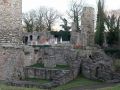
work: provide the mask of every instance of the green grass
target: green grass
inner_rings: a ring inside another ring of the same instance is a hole
[[[44,64],[38,63],[30,66],[27,67],[33,67],[40,68],[44,68]]]
[[[69,69],[69,66],[67,65],[55,65],[57,66],[53,69],[66,69],[64,70]],[[32,67],[41,68],[45,68],[44,65],[45,64],[36,63],[38,64],[35,64],[27,67]]]
[[[0,90],[43,90],[45,89],[41,89],[31,88],[26,88],[16,87],[3,85],[0,85]]]
[[[97,89],[100,90],[120,90],[120,85],[117,85],[117,86],[104,88],[102,89]]]
[[[72,81],[67,84],[63,85],[53,89],[51,90],[69,90],[69,89],[82,86],[93,85],[98,83],[99,84],[103,82],[95,81],[94,81],[87,79],[80,75],[81,76],[79,76],[74,80]]]
[[[59,69],[69,69],[69,66],[67,65],[56,65],[56,67],[54,68]]]

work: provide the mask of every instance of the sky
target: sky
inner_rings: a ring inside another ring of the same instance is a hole
[[[51,7],[58,10],[61,15],[63,15],[65,18],[66,16],[65,17],[66,13],[66,9],[67,11],[70,5],[70,1],[72,0],[22,0],[22,10],[24,13],[29,11],[33,9],[38,9],[40,6]],[[105,10],[109,10],[107,11],[112,10],[120,9],[120,0],[105,0]],[[90,6],[96,9],[94,10],[97,10],[97,0],[85,0],[84,3],[85,1],[84,5],[86,6]],[[57,30],[57,28],[61,29],[61,26],[60,28],[59,23],[56,23],[55,27]]]
[[[23,3],[22,4],[23,9],[22,7],[23,12],[27,12],[31,10],[32,9],[36,9],[40,7],[41,6],[43,6],[52,7],[56,9],[60,12],[62,13],[66,12],[67,8],[68,9],[70,2],[69,4],[70,0],[22,0]],[[107,10],[111,10],[120,9],[120,0],[105,0],[106,4],[105,7],[106,5],[105,9]],[[97,1],[95,0],[85,0],[85,5],[94,7],[95,9],[96,7],[96,5]]]

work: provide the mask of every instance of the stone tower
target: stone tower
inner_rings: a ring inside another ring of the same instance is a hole
[[[85,7],[84,6],[83,11],[81,18],[81,36],[82,40],[81,38],[83,46],[93,46],[94,44],[94,19],[95,17],[94,12],[94,8],[90,7]]]
[[[76,44],[82,46],[83,48],[89,46],[93,46],[94,44],[94,8],[90,7],[84,7],[83,10],[81,18],[81,30],[77,30],[76,25],[75,23],[72,23],[71,40],[71,44],[76,45]]]
[[[22,0],[0,0],[0,80],[4,80],[9,79],[18,78],[18,76],[20,76],[22,69],[24,65],[24,53],[22,47],[18,47],[20,46],[20,33],[22,22],[21,23],[22,19],[21,17],[22,15]]]
[[[22,0],[0,0],[0,9],[1,7],[0,12],[1,12],[0,15],[0,45],[6,45],[19,44],[20,42],[20,33],[22,22]]]

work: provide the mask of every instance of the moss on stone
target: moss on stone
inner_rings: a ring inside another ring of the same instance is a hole
[[[56,67],[54,68],[59,69],[69,69],[69,65],[56,65]]]
[[[34,64],[28,67],[33,67],[44,68],[44,64],[40,63],[35,63],[37,64]]]

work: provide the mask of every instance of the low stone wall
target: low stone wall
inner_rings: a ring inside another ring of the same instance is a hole
[[[27,67],[26,68],[25,66],[24,71],[25,78],[33,78],[46,79],[51,79],[52,80],[57,74],[58,73],[67,72],[70,70],[65,70],[55,69],[41,68]]]
[[[26,81],[6,81],[5,85],[6,84],[12,86],[22,87],[31,88],[44,88],[42,85],[36,82]]]

